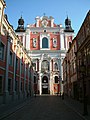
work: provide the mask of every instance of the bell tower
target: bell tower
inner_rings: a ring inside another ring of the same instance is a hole
[[[74,32],[74,31],[71,26],[71,21],[68,17],[67,15],[67,18],[65,20],[65,30],[63,31],[68,32]]]
[[[67,18],[65,20],[65,27],[64,31],[65,37],[65,47],[67,51],[69,49],[73,39],[74,35],[74,30],[73,30],[71,25],[71,21],[68,17],[67,15]]]
[[[24,23],[24,19],[22,17],[21,15],[21,17],[18,21],[18,26],[16,30],[14,31],[19,32],[25,32]]]

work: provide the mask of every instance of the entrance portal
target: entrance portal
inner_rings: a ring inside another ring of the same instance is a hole
[[[42,94],[48,94],[49,93],[48,90],[49,92],[48,87],[48,77],[46,76],[45,75],[42,79]]]

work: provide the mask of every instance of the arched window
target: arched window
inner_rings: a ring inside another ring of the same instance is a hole
[[[49,47],[48,44],[48,40],[45,36],[42,40],[42,48],[48,48]]]
[[[34,83],[36,83],[36,76],[34,76]]]
[[[58,64],[56,62],[54,65],[54,69],[57,70],[58,70]]]
[[[48,83],[48,79],[47,76],[44,76],[42,79],[42,83]]]
[[[58,78],[59,77],[55,76],[55,83],[58,83]]]

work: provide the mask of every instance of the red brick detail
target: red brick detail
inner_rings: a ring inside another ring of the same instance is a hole
[[[50,50],[59,50],[60,48],[60,35],[59,34],[53,35],[55,34],[51,34],[50,37],[51,37],[50,40]],[[57,47],[55,49],[53,46],[53,38],[56,38],[57,40]]]
[[[30,49],[33,50],[40,50],[40,34],[38,33],[36,34],[30,33],[30,37],[31,35],[30,40]],[[36,38],[37,39],[36,48],[33,47],[33,38]]]
[[[13,73],[8,72],[8,78],[12,78],[13,80]]]
[[[60,85],[58,84],[54,84],[54,93],[59,93],[60,89]]]
[[[0,67],[1,67],[5,68],[6,62],[1,60],[0,60]]]
[[[1,69],[0,70],[0,75],[5,75],[5,71]]]
[[[1,39],[4,44],[7,45],[7,36],[5,36],[1,35]]]

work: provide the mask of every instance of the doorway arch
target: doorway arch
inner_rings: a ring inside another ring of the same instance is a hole
[[[43,76],[42,79],[42,94],[48,94],[49,92],[48,93],[49,89],[48,91],[49,87],[48,89],[49,86],[48,81],[48,77],[47,76]]]

